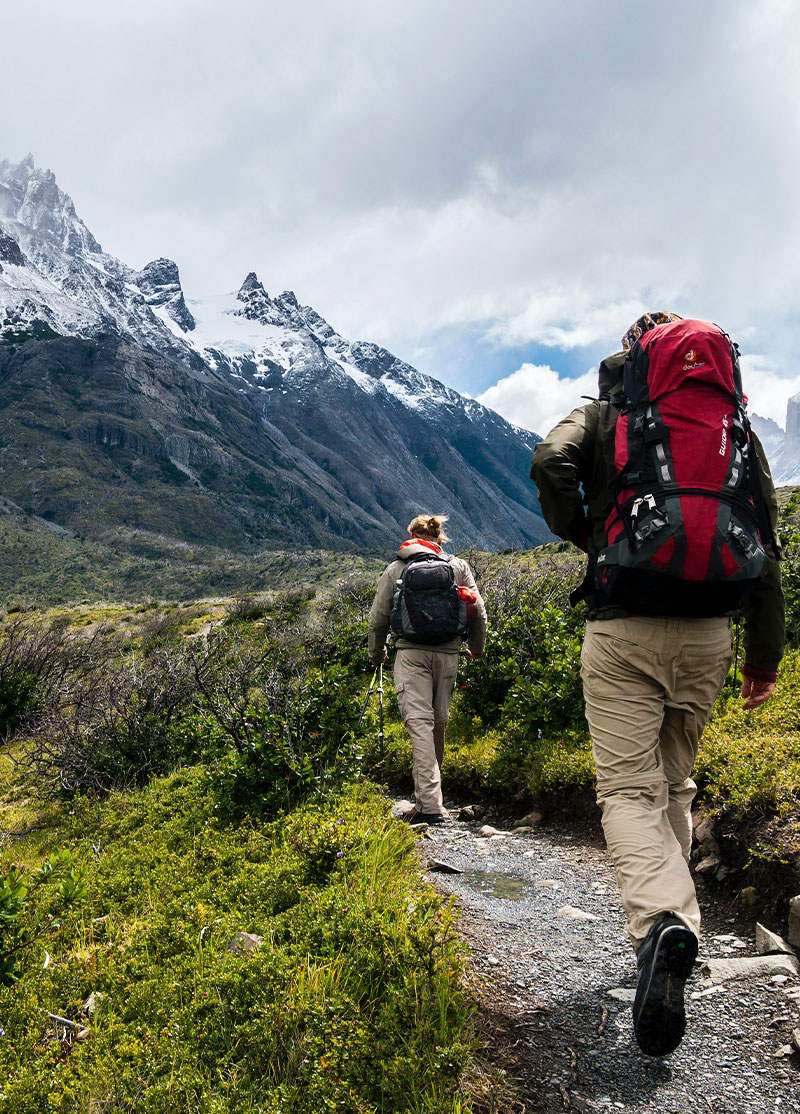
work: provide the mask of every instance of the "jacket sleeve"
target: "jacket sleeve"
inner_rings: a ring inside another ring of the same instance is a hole
[[[745,626],[745,665],[755,670],[757,674],[775,674],[782,656],[785,642],[785,605],[781,582],[780,555],[772,546],[768,537],[764,539],[768,557],[768,564],[755,589],[743,607]],[[755,462],[765,507],[771,524],[773,537],[777,540],[778,509],[777,497],[765,453],[757,437],[752,434],[752,442],[755,453]],[[765,676],[760,679],[770,679]]]
[[[468,627],[467,638],[468,649],[476,658],[484,654],[487,635],[488,623],[485,604],[479,591],[471,569],[466,561],[461,561],[458,566],[456,578],[458,583],[474,590],[477,598],[475,604],[469,606],[471,615]]]
[[[574,410],[553,429],[535,448],[532,461],[531,476],[537,487],[543,517],[552,532],[586,551],[591,527],[583,497],[582,485],[591,472],[594,448],[594,434],[597,421],[597,403]]]
[[[386,568],[380,578],[369,614],[368,633],[368,650],[370,663],[376,668],[383,659],[385,641],[390,628],[390,616],[395,587],[395,567],[398,562],[394,562]]]

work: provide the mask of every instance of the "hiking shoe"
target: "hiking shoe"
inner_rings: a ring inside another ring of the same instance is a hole
[[[645,1054],[653,1056],[666,1056],[677,1048],[685,1032],[684,985],[692,971],[698,948],[697,936],[680,920],[669,913],[661,917],[651,928],[637,955],[639,975],[633,1009],[634,1032],[638,1046]]]
[[[444,823],[444,816],[440,813],[426,813],[413,811],[402,818],[408,823],[413,826],[424,824],[434,825]]]

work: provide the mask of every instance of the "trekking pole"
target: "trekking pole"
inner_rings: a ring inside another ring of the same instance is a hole
[[[378,734],[379,746],[379,760],[382,776],[385,777],[384,763],[385,759],[384,748],[384,708],[383,695],[384,691],[383,686],[383,660],[379,667],[379,675],[378,690],[379,702],[379,730]]]
[[[391,643],[391,632],[388,632],[384,644],[384,654],[379,667],[379,683],[378,687],[379,701],[379,756],[382,773],[385,779],[385,771],[384,730],[383,669],[384,661],[388,659],[388,650]]]
[[[736,622],[736,634],[734,660],[734,677],[733,681],[734,693],[736,689],[736,680],[738,672],[739,647],[740,643],[741,627],[741,622],[740,620]]]
[[[373,673],[365,700],[356,726],[360,726],[366,712],[368,704],[375,686],[376,679],[378,676],[380,670],[382,676],[382,666]]]

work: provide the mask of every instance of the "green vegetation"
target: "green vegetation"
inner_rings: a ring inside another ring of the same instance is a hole
[[[458,1096],[458,1075],[470,1052],[464,1037],[468,1006],[458,987],[461,960],[450,909],[417,879],[412,833],[387,817],[385,803],[364,789],[301,807],[279,824],[250,819],[236,826],[221,822],[200,771],[186,770],[130,794],[114,794],[105,801],[80,799],[50,838],[69,839],[85,873],[85,896],[49,935],[30,946],[14,990],[0,989],[0,1068],[4,1108],[14,1114],[143,1110],[184,1112],[273,1111],[458,1111],[468,1108]],[[244,932],[261,936],[261,945],[250,953],[234,941]]]
[[[375,581],[371,574],[323,591],[304,581],[240,592],[230,600],[97,604],[29,611],[20,600],[0,623],[0,899],[0,1067],[0,1090],[6,1110],[94,1114],[114,1110],[229,1112],[464,1112],[474,1108],[466,1083],[475,1050],[452,909],[420,882],[412,831],[392,820],[376,782],[404,786],[411,774],[410,747],[388,682],[384,766],[378,751],[376,700],[358,723],[367,691],[366,624]],[[449,791],[522,811],[534,802],[555,814],[577,795],[590,798],[593,767],[578,675],[582,620],[565,596],[580,575],[581,559],[564,547],[551,545],[534,554],[468,555],[484,592],[492,626],[485,659],[461,664],[443,771]],[[785,513],[787,621],[792,640],[773,700],[755,712],[743,713],[733,671],[702,741],[698,765],[701,805],[734,823],[761,819],[773,827],[751,847],[762,860],[800,856],[800,540],[791,503]],[[145,559],[167,542],[137,535]],[[248,953],[236,934],[255,933],[262,943]],[[328,566],[312,555],[304,573]]]

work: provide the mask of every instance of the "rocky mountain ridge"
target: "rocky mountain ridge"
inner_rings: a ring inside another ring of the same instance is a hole
[[[387,547],[413,514],[426,507],[450,513],[455,545],[494,548],[531,545],[548,538],[527,473],[536,437],[412,367],[374,343],[348,341],[290,291],[271,298],[253,272],[235,295],[187,300],[175,262],[159,257],[138,271],[104,252],[50,172],[38,169],[30,157],[17,165],[0,161],[0,495],[65,527],[92,534],[124,524],[219,545],[263,546],[296,535],[297,545]]]

